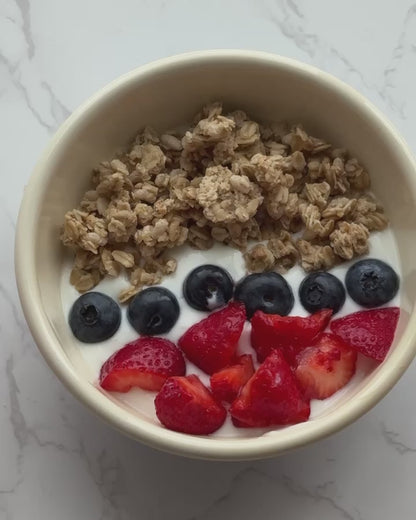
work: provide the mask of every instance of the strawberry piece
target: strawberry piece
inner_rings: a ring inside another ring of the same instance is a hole
[[[239,396],[232,404],[230,410],[235,425],[245,427],[264,427],[299,423],[308,420],[310,413],[309,402],[304,399],[291,369],[280,350],[274,350],[245,385]]]
[[[234,417],[231,417],[232,422],[235,427],[242,428],[246,428],[251,427],[239,420]]]
[[[299,354],[298,361],[298,365],[295,371],[295,376],[306,398],[314,399],[324,399],[330,396],[347,384],[354,374],[356,367],[357,352],[346,345],[338,338],[332,334],[324,333],[316,339],[313,346],[308,347]]]
[[[208,374],[212,374],[220,370],[233,362],[237,345],[243,329],[246,317],[244,304],[237,302],[232,302],[228,306],[221,310],[211,314],[206,318],[195,324],[187,330],[179,340],[178,344],[182,349],[189,360]]]
[[[226,416],[226,411],[223,406],[216,402],[211,394],[196,375],[190,375],[186,377],[172,377],[167,380],[158,394],[155,399],[156,414],[161,423],[167,428],[176,431],[191,434],[202,435],[206,435],[214,432],[221,427],[225,420]]]
[[[400,313],[399,307],[384,308],[360,311],[335,320],[331,324],[331,329],[333,333],[339,337],[346,343],[363,354],[378,361],[384,360],[393,341]]]
[[[237,360],[237,364],[223,369],[210,377],[210,384],[212,392],[217,401],[223,401],[231,403],[238,395],[241,389],[254,373],[254,368],[252,359],[250,355],[243,355]]]
[[[314,337],[315,337],[326,328],[332,314],[332,310],[328,309],[324,309],[308,317],[286,316],[267,314],[261,311],[257,311],[254,315],[251,321],[251,344],[256,351],[258,360],[263,361],[274,349],[278,348],[282,349],[288,363],[293,366],[296,364],[296,355],[304,348],[310,344]]]
[[[155,391],[159,390],[168,377],[184,375],[186,370],[185,362],[181,351],[171,342],[165,339],[154,337],[142,337],[126,345],[111,356],[101,367],[99,381],[102,388],[106,390],[125,393],[134,387]]]

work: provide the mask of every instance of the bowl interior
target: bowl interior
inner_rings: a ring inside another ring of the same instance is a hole
[[[250,458],[278,453],[334,431],[366,411],[394,384],[414,355],[413,328],[409,323],[416,296],[416,275],[414,265],[416,246],[412,236],[416,221],[415,171],[412,161],[400,139],[363,98],[341,83],[318,71],[267,55],[244,53],[209,53],[168,60],[145,67],[118,80],[90,100],[65,123],[40,162],[27,191],[21,215],[17,240],[17,257],[19,285],[26,314],[36,340],[49,363],[71,390],[102,416],[127,433],[148,443],[171,451],[213,458]],[[174,128],[190,121],[204,103],[221,99],[227,108],[246,110],[255,120],[301,122],[309,132],[350,150],[370,171],[374,192],[384,205],[397,241],[402,269],[401,299],[403,310],[396,342],[387,360],[367,377],[363,383],[346,394],[335,410],[314,420],[281,431],[273,437],[254,437],[249,433],[238,440],[228,439],[197,438],[167,431],[100,391],[72,339],[62,308],[59,288],[64,251],[58,239],[65,211],[76,206],[89,184],[91,169],[101,160],[111,158],[118,149],[126,145],[136,132],[147,124],[161,130]],[[18,258],[23,254],[27,256],[24,261]]]

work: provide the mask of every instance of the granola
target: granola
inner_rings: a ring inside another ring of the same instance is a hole
[[[203,108],[186,132],[159,133],[148,127],[138,134],[127,150],[111,160],[102,162],[92,173],[91,186],[76,208],[66,213],[61,238],[64,244],[74,250],[74,263],[70,281],[80,292],[91,290],[105,276],[117,277],[123,271],[127,273],[131,285],[119,295],[120,302],[127,301],[145,286],[160,283],[164,276],[176,270],[176,260],[168,255],[168,250],[184,244],[203,250],[211,248],[216,241],[243,251],[248,271],[259,272],[274,270],[283,273],[299,262],[305,271],[329,269],[336,264],[367,252],[370,232],[384,229],[389,224],[381,206],[369,193],[370,177],[364,167],[344,149],[335,147],[319,138],[310,135],[298,124],[290,128],[284,122],[264,125],[252,120],[241,110],[225,114],[221,103],[215,102]]]

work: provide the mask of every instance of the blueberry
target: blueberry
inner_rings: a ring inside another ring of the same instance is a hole
[[[256,311],[260,310],[268,314],[278,314],[283,316],[288,315],[293,307],[294,301],[292,290],[284,278],[279,274],[272,272],[259,274],[252,274],[241,280],[237,285],[235,291],[235,300],[243,302],[245,305],[248,318],[251,318]]]
[[[138,293],[131,301],[128,307],[127,316],[130,323],[139,334],[146,335],[155,335],[167,332],[174,326],[179,316],[180,311],[178,301],[172,292],[165,288],[161,287],[150,287]]]
[[[76,338],[81,341],[87,343],[94,343],[103,341],[113,336],[120,326],[121,318],[121,313],[119,305],[110,297],[104,294],[97,292],[87,292],[81,296],[74,302],[69,315],[69,324],[72,331]]]
[[[334,314],[339,311],[345,302],[346,294],[344,287],[341,281],[332,274],[324,272],[316,272],[310,274],[304,278],[299,289],[299,298],[304,308],[311,313],[324,309],[332,309]]]
[[[184,281],[183,292],[185,299],[190,306],[198,310],[212,310],[225,305],[232,298],[234,287],[233,281],[229,273],[220,267],[213,265],[203,265],[192,270]]]
[[[376,307],[384,304],[390,301],[397,294],[399,287],[399,278],[395,271],[387,264],[381,260],[373,259],[364,259],[351,266],[347,272],[345,281],[347,290],[352,299],[357,303],[364,307]]]

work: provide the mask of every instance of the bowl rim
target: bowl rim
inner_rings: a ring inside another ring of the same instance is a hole
[[[18,216],[15,239],[15,269],[18,292],[25,317],[36,344],[49,366],[71,393],[102,419],[130,437],[150,446],[172,453],[195,458],[218,460],[246,460],[264,458],[278,455],[326,437],[350,424],[368,411],[393,387],[416,355],[416,310],[412,311],[408,323],[396,349],[390,354],[388,371],[380,365],[378,377],[370,381],[356,396],[323,418],[309,421],[307,429],[292,427],[290,436],[280,437],[276,435],[247,438],[212,438],[195,436],[170,431],[156,424],[152,424],[122,408],[95,387],[78,375],[63,352],[56,348],[56,336],[41,305],[35,267],[36,263],[35,246],[36,226],[40,210],[39,206],[52,173],[47,167],[48,162],[65,139],[66,135],[75,129],[77,124],[113,96],[115,92],[132,83],[139,83],[155,73],[167,73],[179,66],[198,64],[237,62],[262,64],[266,67],[274,67],[286,69],[326,86],[336,91],[350,103],[356,106],[367,119],[371,119],[378,124],[380,131],[393,140],[408,166],[405,173],[416,199],[416,176],[409,173],[410,168],[416,174],[416,164],[405,142],[385,116],[363,96],[351,87],[333,76],[312,66],[289,58],[266,52],[226,49],[190,52],[160,59],[134,69],[112,81],[90,97],[74,111],[55,133],[38,161],[25,189]]]

